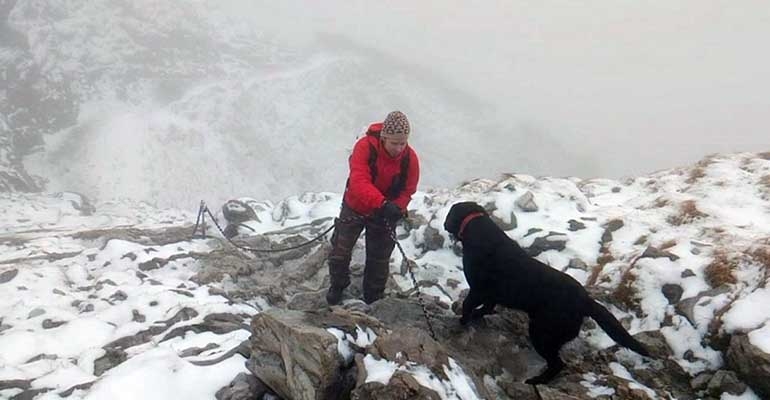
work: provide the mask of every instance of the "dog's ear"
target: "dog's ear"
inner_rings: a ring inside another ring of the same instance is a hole
[[[449,213],[448,213],[444,223],[444,229],[453,235],[457,236],[458,233],[463,220],[466,216],[474,212],[480,212],[488,215],[485,209],[477,203],[473,202],[460,202],[454,204],[450,209]]]

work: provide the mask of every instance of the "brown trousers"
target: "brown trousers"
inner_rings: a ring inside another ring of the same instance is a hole
[[[389,274],[390,255],[394,249],[395,244],[388,229],[383,220],[376,218],[367,218],[358,214],[343,203],[332,239],[332,249],[328,260],[331,287],[339,289],[347,287],[350,283],[350,264],[353,249],[362,231],[366,228],[365,240],[366,257],[363,284],[364,302],[369,303],[383,297],[384,291]]]

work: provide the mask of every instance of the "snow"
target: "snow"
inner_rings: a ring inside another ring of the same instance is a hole
[[[215,243],[206,239],[184,239],[176,243],[152,246],[128,239],[77,239],[82,233],[106,229],[179,227],[194,224],[195,210],[162,209],[129,200],[96,201],[94,215],[83,215],[74,205],[80,197],[65,193],[35,194],[0,194],[0,206],[5,212],[0,224],[0,274],[16,270],[14,278],[0,285],[0,380],[30,379],[34,388],[53,388],[38,398],[56,398],[56,394],[80,383],[94,382],[93,387],[74,391],[72,398],[159,398],[178,395],[195,398],[209,398],[244,368],[242,356],[208,367],[197,367],[189,361],[212,359],[247,339],[250,332],[240,329],[228,334],[194,333],[158,342],[171,329],[201,322],[209,313],[228,312],[253,316],[268,303],[258,298],[250,304],[233,304],[189,280],[201,267],[187,253],[213,251]],[[622,182],[596,179],[537,178],[518,174],[494,180],[476,180],[456,189],[434,189],[417,193],[410,207],[412,215],[421,215],[446,239],[441,249],[424,250],[425,227],[409,232],[398,229],[406,256],[415,262],[415,279],[437,282],[447,291],[427,287],[425,291],[450,304],[466,287],[460,260],[441,224],[454,201],[471,200],[496,207],[495,215],[507,222],[513,212],[519,225],[506,233],[524,245],[552,231],[567,242],[564,251],[546,251],[536,258],[562,270],[574,257],[588,264],[588,270],[566,270],[585,285],[601,254],[601,238],[609,221],[621,218],[623,224],[605,249],[616,259],[600,269],[595,283],[612,290],[629,268],[640,314],[609,307],[618,318],[629,318],[631,333],[659,329],[673,353],[674,360],[691,375],[723,367],[723,354],[704,342],[710,323],[719,317],[725,333],[745,333],[758,350],[770,353],[770,292],[766,287],[766,267],[749,255],[770,235],[770,227],[763,213],[740,221],[735,215],[756,213],[769,207],[767,198],[756,195],[755,176],[746,176],[745,165],[752,165],[757,174],[766,174],[769,162],[745,153],[715,157],[705,169],[706,175],[693,183],[685,182],[689,174],[673,170]],[[270,234],[296,226],[300,231],[313,224],[324,229],[338,213],[341,195],[333,192],[307,192],[275,202],[245,197],[239,199],[255,209],[260,222],[250,220],[240,235]],[[396,370],[405,371],[446,399],[474,399],[474,385],[453,360],[443,368],[448,380],[440,380],[422,365],[400,365],[366,356],[367,381],[387,382]],[[116,339],[144,331],[158,321],[166,321],[185,308],[196,309],[197,317],[177,323],[149,341],[126,349],[129,360],[95,377],[95,361],[105,354],[102,347]],[[737,265],[733,273],[738,282],[707,296],[706,266],[722,251]],[[329,328],[338,339],[338,350],[347,362],[352,362],[354,344],[361,349],[372,344],[377,337],[369,328],[359,327],[352,334]],[[661,289],[664,284],[681,286],[683,299],[699,296],[690,321],[669,304]],[[678,212],[680,202],[692,199],[706,216],[681,225],[672,225],[668,218]],[[614,344],[600,329],[583,330],[580,335],[590,345],[602,349]],[[404,289],[412,288],[411,276],[400,274],[401,254],[394,251],[391,261],[394,282]],[[175,259],[139,278],[136,266],[157,257]],[[515,205],[516,200],[531,191],[540,210],[525,213]],[[649,245],[662,247],[679,258],[639,258]],[[586,375],[582,383],[592,395],[609,394],[610,389],[594,385],[596,376]],[[193,357],[180,358],[181,351],[213,343],[220,346]],[[644,368],[644,359],[618,351],[616,356]],[[630,372],[617,363],[612,365],[613,374],[629,380]],[[570,219],[582,222],[586,228],[568,231]],[[715,195],[727,187],[731,192],[729,200]],[[19,390],[9,388],[0,394],[9,397]],[[722,397],[732,399],[751,399],[751,392],[740,397]],[[220,220],[222,211],[209,204]],[[446,284],[450,279],[460,283],[453,288]],[[143,315],[145,320],[135,320],[134,313]],[[527,235],[532,227],[542,231]],[[637,381],[630,383],[647,392]]]
[[[74,398],[86,400],[109,399],[164,399],[180,397],[194,399],[211,399],[219,388],[226,386],[234,377],[233,373],[246,372],[243,357],[236,355],[221,363],[206,367],[195,366],[179,358],[176,352],[169,349],[157,348],[136,355],[113,369],[101,380],[94,385],[87,395]]]
[[[730,331],[751,331],[760,327],[770,321],[770,310],[767,306],[770,302],[770,289],[765,288],[761,288],[736,301],[723,318],[729,327]]]

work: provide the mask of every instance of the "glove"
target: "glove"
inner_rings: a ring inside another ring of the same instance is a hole
[[[386,222],[393,223],[397,222],[403,215],[401,209],[395,204],[389,201],[385,201],[380,210],[380,215]]]

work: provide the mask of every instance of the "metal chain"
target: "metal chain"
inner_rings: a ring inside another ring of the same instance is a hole
[[[395,232],[395,226],[391,226],[389,222],[385,224],[392,240],[394,241],[402,256],[402,264],[405,263],[415,289],[416,289],[418,302],[421,307],[430,335],[434,340],[438,341],[427,309],[422,297],[421,297],[418,283],[414,275],[414,273],[411,267],[410,260],[407,256],[403,248],[397,238]]]
[[[200,225],[204,238],[205,236],[205,214],[209,215],[222,236],[233,246],[242,250],[258,253],[268,253],[288,251],[306,246],[320,239],[336,227],[337,222],[343,222],[358,221],[366,218],[362,216],[354,216],[335,219],[335,223],[319,235],[312,239],[299,245],[278,249],[257,249],[237,244],[224,235],[224,231],[219,224],[216,218],[207,206],[204,201],[201,201],[195,227],[191,236],[195,237]],[[418,294],[417,298],[420,305],[430,334],[433,339],[438,341],[435,331],[425,304],[420,294],[419,286],[409,262],[410,261],[395,234],[395,227],[386,222],[386,228],[391,238],[399,250],[402,256],[402,263],[406,263],[407,268],[413,284]]]
[[[294,246],[277,249],[258,249],[240,245],[234,242],[224,234],[224,231],[219,224],[217,219],[203,201],[201,201],[198,218],[193,235],[194,237],[199,225],[202,225],[202,231],[205,237],[205,214],[209,215],[214,223],[215,226],[226,240],[235,247],[239,249],[256,253],[269,253],[282,252],[292,250],[306,246],[324,237],[328,233],[335,228],[336,222],[318,236],[304,243]]]

